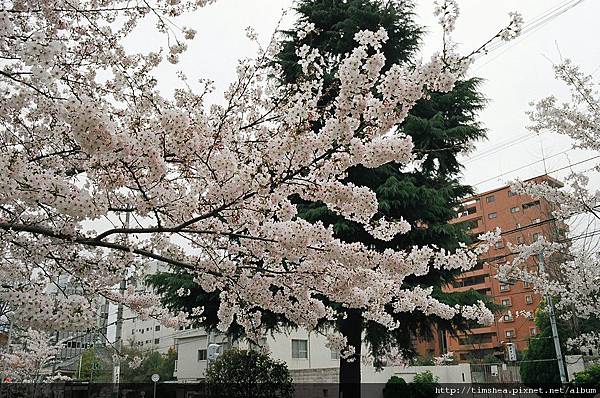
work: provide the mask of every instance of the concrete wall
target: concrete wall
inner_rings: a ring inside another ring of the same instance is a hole
[[[330,349],[326,347],[327,340],[324,336],[299,329],[300,330],[291,330],[266,337],[267,347],[272,357],[284,361],[290,370],[301,369],[337,368],[340,360],[336,358],[332,359],[332,353]],[[292,358],[292,340],[296,339],[307,341],[307,346],[308,358],[304,359],[300,359]]]
[[[208,363],[207,360],[200,360],[198,351],[207,349],[209,340],[208,335],[203,329],[193,329],[181,334],[175,339],[175,343],[177,354],[176,368],[174,374],[179,382],[196,382],[204,379]],[[228,345],[227,339],[222,336],[211,337],[211,343]]]
[[[290,370],[310,369],[308,370],[333,368],[337,369],[339,365],[339,359],[333,358],[331,350],[326,347],[327,339],[323,336],[308,332],[304,330],[292,330],[285,332],[266,336],[264,346],[269,352],[272,358],[285,362]],[[178,354],[176,376],[178,381],[191,382],[203,379],[206,371],[206,361],[198,361],[198,350],[206,349],[208,344],[208,335],[203,329],[193,329],[178,333],[174,341]],[[305,340],[307,344],[307,358],[292,358],[292,340]],[[241,341],[227,345],[245,349],[250,348],[249,342]],[[225,336],[214,336],[214,343],[227,343]]]
[[[415,376],[419,373],[430,371],[434,376],[438,377],[440,383],[471,383],[470,364],[457,364],[459,365],[441,366],[423,366],[403,367],[397,366],[384,368],[382,371],[378,372],[372,367],[364,367],[362,371],[363,379],[364,383],[385,383],[393,376],[397,376],[402,378],[407,382],[412,382]]]
[[[366,365],[362,369],[362,383],[375,383],[384,384],[393,376],[401,377],[407,382],[412,382],[414,378],[417,374],[429,371],[436,377],[438,377],[440,383],[471,383],[470,364],[457,364],[459,365],[441,366],[425,366],[403,367],[398,366],[386,367],[379,371],[372,367]],[[307,369],[299,369],[290,371],[295,383],[337,383],[339,376],[339,370],[336,366],[335,368]]]
[[[206,335],[192,335],[189,337],[177,338],[177,352],[178,354],[175,375],[177,380],[182,382],[199,380],[204,378],[207,366],[207,360],[198,360],[198,349],[206,349],[208,340]]]
[[[306,369],[302,369],[290,370],[291,375],[294,383],[331,383],[333,384],[338,383],[339,377],[339,369],[337,368]]]

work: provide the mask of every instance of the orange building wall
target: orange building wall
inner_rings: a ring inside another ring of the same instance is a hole
[[[481,263],[474,269],[460,275],[455,284],[446,288],[447,291],[466,291],[473,289],[492,298],[496,304],[507,304],[506,310],[496,315],[495,323],[487,327],[473,329],[469,334],[460,333],[456,336],[446,333],[444,342],[448,351],[453,352],[457,361],[469,361],[479,359],[490,354],[499,354],[503,352],[505,342],[515,343],[518,350],[526,349],[529,338],[537,333],[533,317],[515,316],[518,311],[527,311],[533,314],[541,300],[540,296],[522,282],[516,281],[509,284],[502,284],[495,278],[498,265],[511,260],[512,256],[508,244],[532,243],[540,233],[549,241],[563,240],[567,227],[553,219],[551,205],[543,200],[537,201],[527,195],[513,195],[507,185],[500,188],[479,194],[464,201],[462,210],[453,222],[473,222],[473,228],[469,231],[475,237],[482,233],[494,230],[498,227],[502,230],[502,243],[480,257]],[[541,176],[531,180],[538,182],[545,182],[554,186],[563,186],[560,182],[548,176]],[[426,343],[422,343],[415,348],[421,355],[432,350]],[[537,268],[537,259],[532,258],[522,266]],[[546,259],[546,267],[550,269],[554,259]],[[441,346],[438,341],[435,346]]]

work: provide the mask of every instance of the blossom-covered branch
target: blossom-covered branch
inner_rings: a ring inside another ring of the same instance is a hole
[[[96,2],[55,2],[45,9],[37,2],[19,1],[0,12],[1,66],[0,86],[5,98],[0,109],[0,246],[1,299],[16,308],[15,321],[43,328],[79,328],[93,317],[99,295],[146,314],[159,315],[167,325],[185,321],[181,315],[159,311],[155,297],[114,291],[121,280],[144,269],[150,260],[186,270],[206,292],[221,291],[219,317],[223,331],[235,318],[250,336],[260,331],[262,310],[282,314],[293,323],[312,330],[320,319],[331,317],[324,299],[364,310],[366,318],[391,328],[398,327],[384,309],[390,307],[397,311],[420,311],[449,319],[459,314],[486,324],[493,318],[483,305],[452,307],[433,299],[429,287],[402,288],[408,275],[425,275],[431,267],[467,270],[476,264],[477,255],[498,238],[492,233],[476,252],[462,247],[451,254],[431,247],[379,252],[359,243],[348,244],[334,238],[332,229],[298,219],[291,196],[325,203],[331,210],[361,224],[377,239],[386,240],[411,228],[404,220],[384,220],[373,190],[343,182],[348,168],[358,165],[373,168],[391,162],[412,163],[412,140],[396,129],[416,102],[433,91],[449,91],[468,63],[448,64],[450,51],[410,65],[395,65],[385,70],[381,44],[387,40],[386,30],[358,32],[355,49],[341,60],[336,78],[339,83],[335,100],[325,107],[320,106],[324,81],[319,52],[305,47],[296,49],[306,77],[293,84],[284,84],[271,77],[280,75],[272,58],[278,51],[275,40],[253,60],[240,60],[235,80],[224,94],[224,105],[204,104],[209,84],[177,90],[171,100],[158,93],[153,72],[163,59],[173,63],[186,49],[166,20],[198,6],[184,1],[129,2],[105,0],[100,9]],[[156,18],[159,29],[171,42],[168,53],[127,54],[122,42],[145,15]],[[65,280],[77,287],[75,295],[62,288]],[[185,28],[178,33],[191,40],[194,32]]]

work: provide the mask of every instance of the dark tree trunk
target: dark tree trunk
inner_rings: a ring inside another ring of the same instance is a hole
[[[340,358],[339,379],[339,398],[360,398],[361,394],[361,355],[363,320],[361,310],[353,309],[347,312],[347,317],[341,321],[340,330],[341,334],[347,338],[348,345],[355,347],[355,354],[347,359]]]

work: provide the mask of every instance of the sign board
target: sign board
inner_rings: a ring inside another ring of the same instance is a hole
[[[120,366],[119,364],[115,364],[113,368],[113,384],[119,384],[120,382]]]
[[[498,376],[498,366],[496,365],[491,365],[491,369],[490,369],[492,377],[493,376]]]
[[[507,357],[508,361],[517,361],[517,354],[515,345],[512,343],[508,343],[506,344],[507,352]]]
[[[152,382],[154,382],[155,383],[159,381],[160,377],[158,374],[153,374],[151,377]]]

